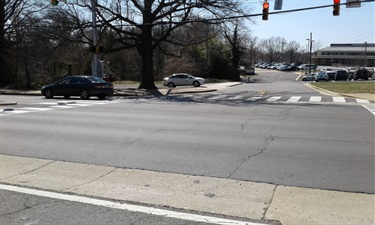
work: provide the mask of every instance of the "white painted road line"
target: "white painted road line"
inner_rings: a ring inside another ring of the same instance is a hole
[[[246,96],[240,95],[236,95],[236,96],[228,98],[228,100],[238,100],[243,98]]]
[[[256,101],[262,98],[263,97],[253,97],[246,99],[246,101]]]
[[[210,100],[218,100],[226,97],[229,95],[219,95],[217,96],[216,96],[208,98]]]
[[[373,105],[370,107],[369,107],[365,105],[361,105],[369,111],[375,116],[375,106]]]
[[[203,216],[189,213],[177,212],[161,209],[123,203],[114,202],[110,201],[91,198],[66,194],[37,190],[15,186],[9,185],[0,184],[0,189],[10,191],[44,197],[62,200],[88,204],[110,208],[124,210],[128,211],[148,214],[165,217],[198,222],[215,224],[224,225],[268,225],[264,223],[257,223],[234,220],[219,218],[208,216]]]
[[[365,99],[356,99],[356,102],[362,104],[370,103],[370,101]]]
[[[3,112],[1,113],[8,114],[18,114],[23,113],[27,113],[30,111],[24,110],[3,110]]]
[[[298,102],[301,98],[301,96],[293,96],[286,101],[288,102]]]
[[[322,97],[320,96],[311,96],[309,100],[311,102],[321,102]]]
[[[53,110],[50,108],[40,108],[30,107],[26,107],[21,109],[24,109],[22,110],[35,111],[44,111]]]
[[[333,98],[333,102],[338,103],[346,103],[346,101],[344,97],[331,97]]]
[[[272,97],[266,100],[266,101],[271,102],[273,102],[278,100],[283,96],[276,96]]]

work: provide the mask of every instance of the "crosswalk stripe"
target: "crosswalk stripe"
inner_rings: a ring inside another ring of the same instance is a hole
[[[244,101],[256,101],[262,98],[263,97],[250,97],[252,98],[248,98]]]
[[[321,102],[322,97],[320,96],[311,96],[309,100],[311,102]]]
[[[301,96],[293,96],[286,101],[288,102],[298,102],[301,98]]]
[[[273,96],[275,97],[271,97],[266,100],[267,101],[271,102],[279,100],[282,96]]]
[[[37,103],[37,105],[42,105],[46,107],[27,107],[15,109],[5,109],[1,111],[0,112],[0,116],[11,115],[25,113],[35,112],[39,112],[57,109],[67,109],[79,107],[91,106],[98,105],[102,105],[114,103],[118,103],[121,101],[104,101],[100,102],[90,101],[77,101],[79,102],[73,101],[58,101],[54,102],[45,102]]]
[[[228,96],[229,95],[218,95],[213,97],[207,98],[210,100],[217,100],[222,99]]]
[[[365,99],[356,99],[356,102],[359,103],[363,104],[364,103],[370,103],[370,101]]]
[[[23,113],[27,113],[30,111],[24,110],[5,110],[1,113],[8,114],[18,114]]]
[[[59,105],[55,106],[51,106],[51,107],[56,108],[64,108],[65,109],[69,108],[73,108],[76,106],[64,105]]]
[[[333,97],[333,102],[340,103],[345,103],[346,101],[344,97]]]
[[[246,96],[240,95],[236,95],[236,96],[228,98],[228,100],[238,100],[243,98],[244,97]]]
[[[21,109],[24,109],[22,110],[33,111],[44,111],[53,110],[50,108],[40,108],[30,107],[26,107]]]

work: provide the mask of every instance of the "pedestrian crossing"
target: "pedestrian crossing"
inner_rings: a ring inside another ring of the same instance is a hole
[[[229,102],[238,103],[250,103],[254,102],[275,103],[321,103],[344,104],[358,104],[356,105],[365,104],[370,104],[374,102],[365,99],[361,99],[349,98],[337,96],[282,96],[252,96],[244,94],[230,95],[226,94],[218,95],[197,95],[187,94],[185,95],[177,95],[169,96],[165,97],[165,100],[186,101],[198,102],[217,103],[231,103]]]
[[[62,101],[54,102],[52,101],[48,102],[44,102],[34,105],[36,106],[31,107],[13,108],[15,107],[9,108],[11,107],[4,107],[0,108],[0,117],[2,116],[6,116],[18,114],[30,113],[37,112],[41,112],[60,109],[68,109],[80,107],[85,107],[97,105],[104,105],[108,104],[119,103],[119,101],[92,101],[86,100],[88,101]]]

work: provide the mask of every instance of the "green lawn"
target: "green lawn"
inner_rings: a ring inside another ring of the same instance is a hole
[[[333,92],[340,93],[366,93],[375,94],[375,82],[352,82],[348,81],[350,82],[317,82],[311,83],[316,86]]]

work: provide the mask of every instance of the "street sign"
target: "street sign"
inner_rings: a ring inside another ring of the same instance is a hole
[[[282,8],[282,6],[283,0],[275,0],[274,10],[281,10]]]
[[[354,8],[361,7],[361,1],[359,0],[347,0],[346,4],[346,8]]]

